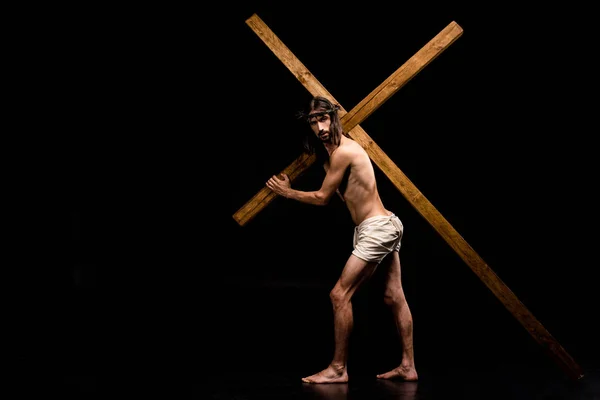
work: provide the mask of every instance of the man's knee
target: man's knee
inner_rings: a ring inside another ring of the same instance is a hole
[[[338,308],[347,304],[350,303],[351,297],[348,292],[337,286],[331,290],[329,294],[330,300],[334,308]]]
[[[386,305],[391,306],[401,307],[402,306],[406,303],[406,299],[402,290],[397,290],[387,289],[384,294],[384,298],[383,300]]]

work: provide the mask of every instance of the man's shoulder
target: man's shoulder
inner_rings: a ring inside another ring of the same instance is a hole
[[[331,155],[330,159],[343,159],[349,162],[350,161],[363,156],[369,157],[367,153],[363,147],[355,141],[349,138],[345,138],[347,139],[342,141],[342,142]]]
[[[368,158],[368,155],[365,149],[357,142],[353,140],[346,141],[347,145],[345,151],[349,154],[355,157],[360,156],[366,155]]]
[[[350,138],[345,138],[347,139],[343,141],[341,146],[339,147],[345,149],[343,150],[347,152],[356,151],[364,151],[363,147],[357,142],[354,140]]]

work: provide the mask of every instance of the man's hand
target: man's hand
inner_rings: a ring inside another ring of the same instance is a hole
[[[291,184],[289,178],[285,173],[281,173],[280,177],[274,175],[266,182],[266,186],[270,189],[277,194],[287,198],[291,189]]]

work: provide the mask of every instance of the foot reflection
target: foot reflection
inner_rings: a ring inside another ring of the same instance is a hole
[[[348,395],[348,383],[324,383],[320,384],[306,383],[302,383],[303,391],[310,393],[317,396],[317,398],[328,400],[346,400]]]
[[[382,392],[380,393],[386,395],[380,398],[388,398],[396,400],[416,400],[418,393],[418,382],[414,381],[386,380],[378,379],[376,383],[377,392]]]

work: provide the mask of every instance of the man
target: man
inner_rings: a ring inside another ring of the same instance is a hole
[[[301,379],[307,383],[348,383],[347,365],[350,333],[353,327],[353,313],[351,300],[357,289],[371,277],[382,260],[389,255],[390,262],[385,273],[385,284],[384,301],[391,308],[401,341],[403,352],[399,366],[376,377],[382,379],[401,379],[415,382],[418,378],[414,360],[412,316],[402,288],[399,252],[403,229],[400,219],[384,207],[378,192],[373,165],[366,151],[344,132],[338,112],[341,107],[318,95],[311,100],[308,113],[304,114],[316,138],[323,144],[327,154],[324,164],[326,174],[320,188],[315,191],[301,191],[292,189],[288,175],[272,176],[265,185],[279,196],[314,205],[326,205],[336,192],[345,203],[356,226],[354,234],[354,248],[330,294],[334,312],[335,347],[332,361],[323,371]],[[309,142],[305,142],[306,149],[312,152],[316,150]]]

